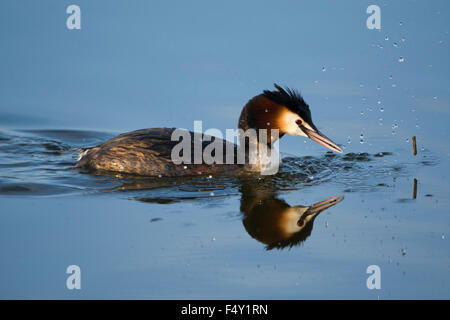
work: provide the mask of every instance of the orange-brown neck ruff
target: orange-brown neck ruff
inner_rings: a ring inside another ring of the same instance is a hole
[[[274,102],[263,95],[258,95],[250,100],[243,109],[240,116],[238,127],[244,130],[251,129],[268,129],[267,136],[269,144],[271,141],[271,129],[279,129],[279,138],[281,138],[284,134],[288,132],[288,126],[293,125],[293,124],[286,123],[286,115],[289,113],[293,113],[287,107]]]

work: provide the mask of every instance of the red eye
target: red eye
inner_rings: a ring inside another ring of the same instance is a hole
[[[296,124],[300,126],[302,123],[302,121],[300,120],[296,120]]]

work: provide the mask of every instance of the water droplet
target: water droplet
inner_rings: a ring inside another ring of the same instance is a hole
[[[351,144],[351,141],[350,136],[348,136],[347,141],[348,144]]]
[[[439,43],[442,44],[443,42],[443,40],[440,40]]]
[[[392,74],[391,76],[390,74],[389,79],[391,79],[392,81],[393,77]]]
[[[392,83],[392,86],[394,89],[397,85],[394,83],[393,85]]]
[[[361,111],[360,114],[363,115],[364,115],[364,111]]]
[[[445,239],[445,235],[443,233],[441,237],[442,239],[443,241]]]
[[[364,84],[360,83],[362,84],[359,84],[360,87],[364,87]]]
[[[407,252],[405,248],[402,248],[401,250],[402,256],[405,256]]]
[[[384,108],[380,108],[379,110],[380,112],[384,112]]]
[[[394,47],[398,47],[398,43],[396,42],[394,42],[393,45]]]
[[[399,57],[398,61],[400,62],[404,62],[405,60],[405,58],[403,57]]]
[[[378,85],[376,89],[379,90],[382,88],[379,86]]]
[[[433,99],[436,100],[439,98],[436,96],[434,96]]]
[[[401,27],[403,25],[403,21],[400,21],[399,24]]]
[[[392,126],[392,129],[397,129],[398,128],[398,124],[394,123]]]
[[[404,38],[402,38],[401,41],[404,42],[407,40]]]
[[[364,142],[364,136],[361,132],[360,139],[360,143],[363,144]]]
[[[324,65],[322,68],[322,72],[325,72],[326,71],[326,67]]]
[[[379,100],[376,102],[380,105],[382,103],[381,100]]]
[[[266,114],[268,111],[268,109],[265,109]]]
[[[407,137],[406,142],[407,143],[409,143],[409,139]]]
[[[385,40],[388,41],[389,39],[389,37],[387,36],[385,36]]]
[[[210,196],[214,196],[215,194],[216,193],[212,192],[211,191]]]
[[[213,236],[211,240],[213,241],[216,241],[216,238],[214,237]]]

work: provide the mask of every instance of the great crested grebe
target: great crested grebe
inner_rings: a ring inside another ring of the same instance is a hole
[[[100,145],[82,150],[78,162],[79,166],[95,170],[108,171],[147,176],[173,176],[207,174],[212,174],[251,170],[251,166],[244,164],[235,164],[210,163],[196,163],[192,160],[187,164],[175,164],[171,157],[173,148],[180,142],[172,140],[172,133],[177,129],[173,128],[149,128],[122,134]],[[319,131],[312,121],[310,109],[308,105],[297,91],[286,88],[286,90],[275,84],[276,91],[270,91],[266,90],[261,94],[251,99],[244,107],[239,118],[238,127],[244,131],[250,129],[260,130],[265,128],[268,132],[265,144],[270,150],[275,140],[270,132],[277,128],[279,139],[285,134],[306,137],[334,151],[342,153],[342,149]],[[199,145],[203,151],[212,142],[221,142],[225,151],[230,147],[235,150],[239,147],[233,143],[204,135]],[[187,131],[191,138],[192,147],[195,148],[194,143],[197,135]]]

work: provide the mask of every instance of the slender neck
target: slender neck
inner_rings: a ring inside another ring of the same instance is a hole
[[[273,147],[273,143],[266,138],[268,137],[260,137],[259,130],[253,129],[248,127],[248,124],[240,122],[239,131],[239,149],[244,152],[245,156],[244,157],[246,166],[252,171],[267,172],[272,172],[275,165],[278,169],[279,163],[279,158],[278,149]],[[274,172],[275,174],[278,170],[277,168]],[[244,128],[248,128],[247,130],[242,129]]]
[[[271,148],[273,143],[278,139],[280,139],[284,134],[278,127],[276,119],[277,113],[271,112],[279,107],[274,106],[270,101],[260,95],[253,98],[244,106],[241,112],[238,123],[238,127],[240,131],[244,131],[244,134],[251,135],[249,131],[253,130],[256,135],[257,142],[265,144]]]

